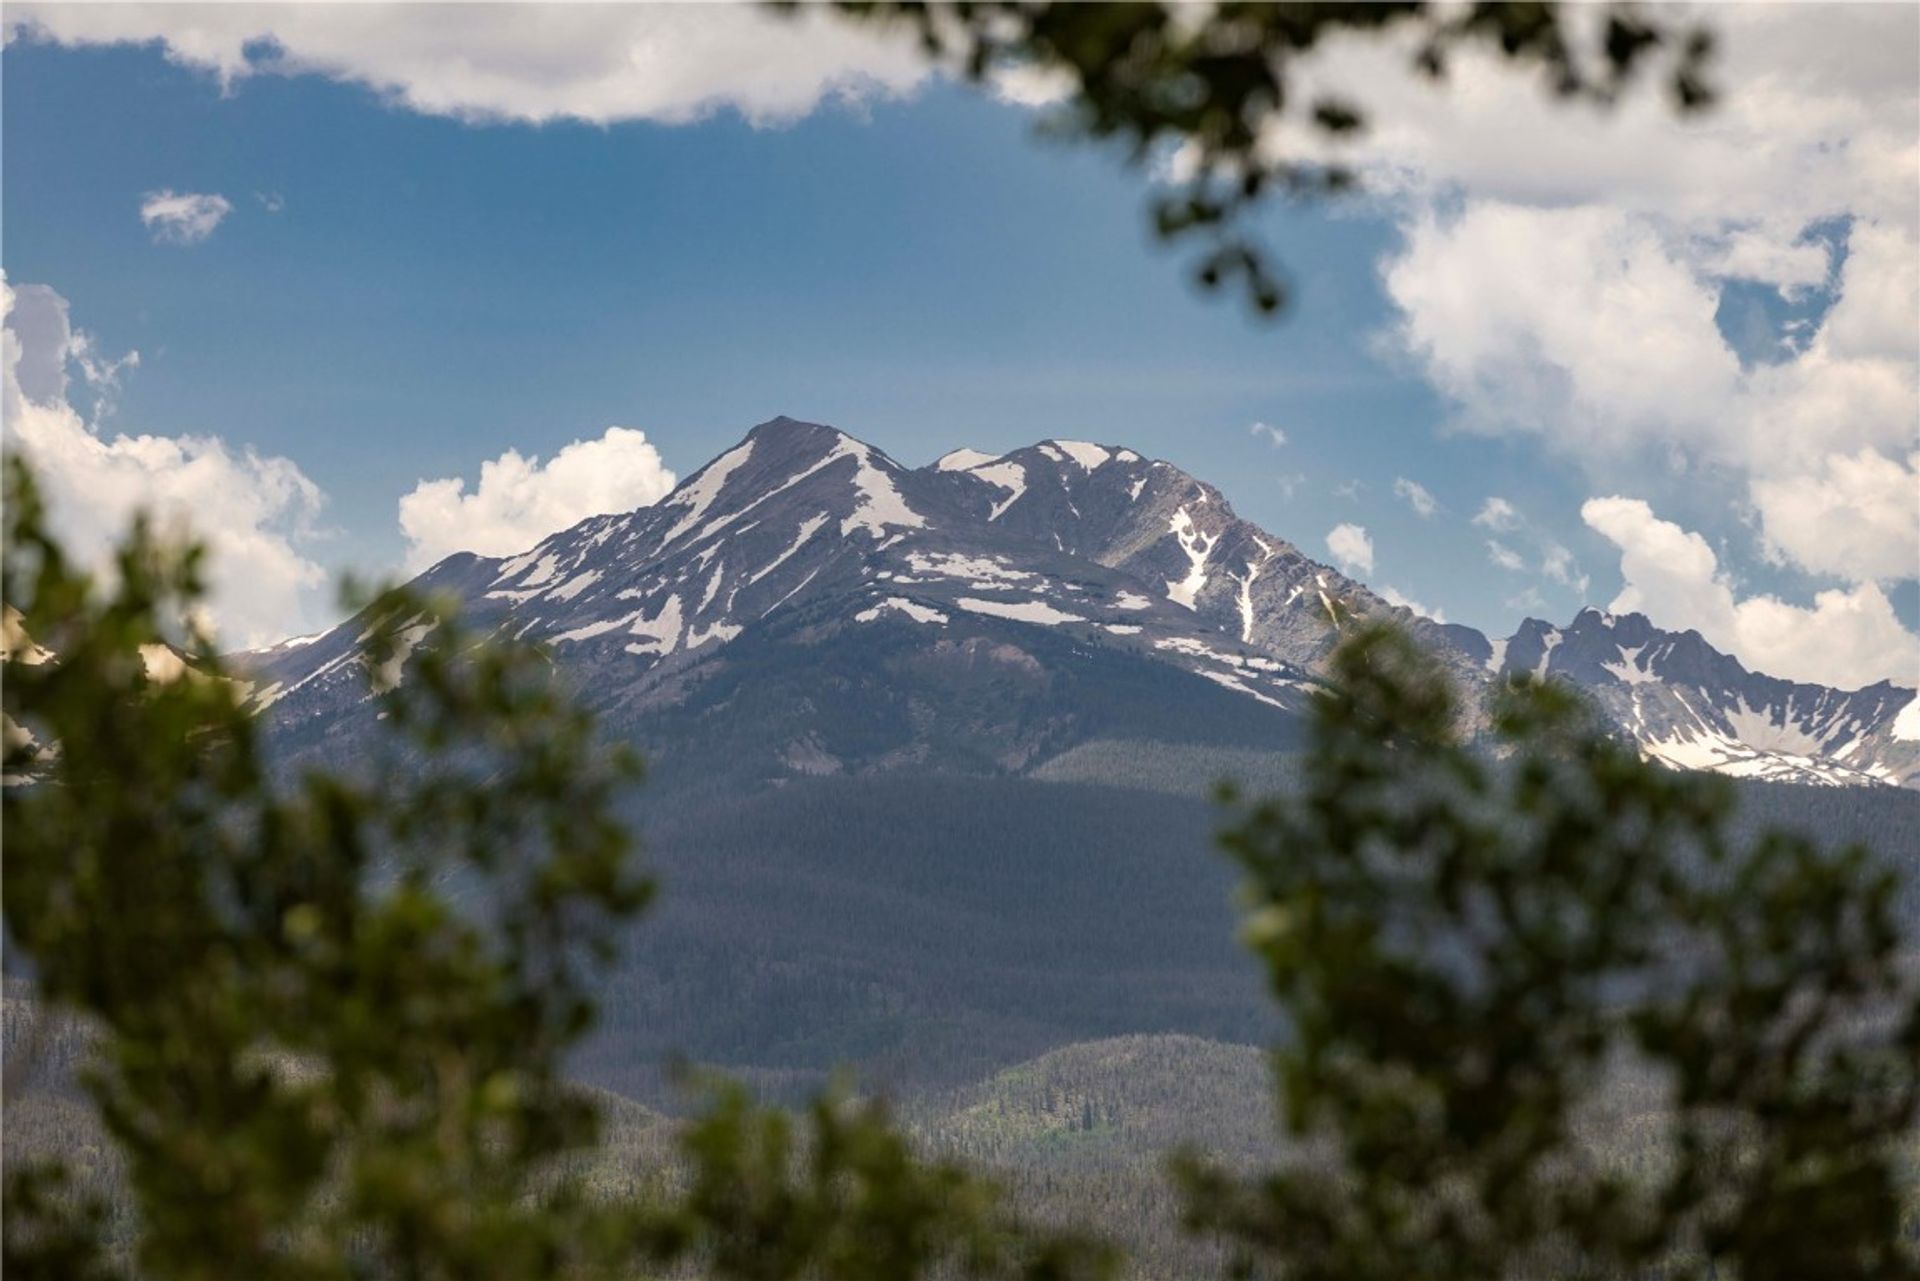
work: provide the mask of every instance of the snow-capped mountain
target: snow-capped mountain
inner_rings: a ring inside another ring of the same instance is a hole
[[[1587,608],[1564,629],[1529,619],[1511,639],[1498,643],[1500,673],[1528,672],[1565,678],[1585,688],[1651,757],[1675,766],[1764,779],[1837,784],[1887,783],[1920,786],[1920,701],[1912,690],[1883,682],[1851,692],[1748,672],[1737,659],[1714,650],[1698,633],[1661,631],[1640,613],[1614,615]]]
[[[419,587],[459,594],[472,621],[546,643],[608,725],[633,737],[666,767],[777,777],[915,766],[1019,772],[1090,738],[1287,746],[1317,668],[1352,618],[1392,614],[1445,657],[1460,679],[1483,682],[1522,669],[1562,675],[1592,689],[1650,753],[1677,764],[1812,781],[1913,783],[1920,774],[1920,723],[1912,692],[1885,685],[1849,695],[1750,674],[1694,637],[1655,632],[1642,619],[1583,614],[1565,633],[1531,621],[1507,642],[1416,617],[1235,514],[1217,490],[1170,465],[1118,447],[1053,439],[997,457],[960,449],[918,470],[829,427],[781,418],[762,424],[652,507],[588,519],[509,559],[454,555],[420,577]],[[256,700],[295,749],[328,750],[369,715],[357,650],[366,622],[353,619],[321,637],[252,656]]]

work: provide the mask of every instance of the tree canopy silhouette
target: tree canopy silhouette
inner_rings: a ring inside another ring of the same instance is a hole
[[[1245,934],[1292,1029],[1274,1058],[1281,1116],[1301,1158],[1261,1179],[1243,1182],[1195,1160],[1181,1166],[1191,1224],[1235,1240],[1244,1268],[1265,1262],[1291,1281],[1548,1276],[1706,1275],[1761,1280],[1915,1277],[1920,1260],[1900,1239],[1912,1172],[1902,1170],[1920,1106],[1920,992],[1896,917],[1897,870],[1861,846],[1826,853],[1805,837],[1770,831],[1749,843],[1731,839],[1728,780],[1658,767],[1607,731],[1568,689],[1530,680],[1502,691],[1494,712],[1498,758],[1463,740],[1457,702],[1441,667],[1388,627],[1365,627],[1344,641],[1316,707],[1302,787],[1249,806],[1223,840],[1247,875]],[[1637,1117],[1649,1129],[1630,1138],[1616,1130]]]
[[[447,603],[390,590],[369,604],[362,662],[385,728],[357,769],[276,777],[239,677],[194,627],[204,553],[136,524],[119,551],[108,591],[68,563],[22,462],[8,459],[3,583],[10,603],[5,674],[5,915],[11,943],[30,964],[42,1017],[74,1017],[90,1040],[81,1080],[120,1156],[133,1214],[117,1235],[98,1188],[78,1186],[59,1161],[8,1163],[3,1246],[8,1276],[234,1279],[623,1277],[664,1265],[737,1280],[912,1277],[937,1266],[980,1277],[1098,1277],[1108,1255],[1076,1237],[1031,1231],[971,1174],[912,1154],[881,1108],[824,1097],[794,1144],[788,1119],[726,1091],[686,1137],[679,1172],[688,1189],[618,1201],[591,1196],[581,1170],[599,1142],[599,1105],[565,1076],[566,1057],[593,1024],[596,978],[653,889],[612,806],[639,766],[570,701],[542,650],[463,631]],[[809,1153],[810,1178],[793,1169],[797,1148]]]
[[[1641,80],[1657,76],[1677,112],[1695,112],[1714,100],[1708,70],[1714,44],[1710,27],[1653,4],[1564,5],[1525,0],[1492,0],[1456,5],[1407,0],[1379,3],[1077,3],[1048,0],[841,0],[830,6],[850,22],[912,30],[930,59],[980,83],[1023,74],[1057,91],[1059,100],[1040,117],[1044,134],[1074,142],[1115,145],[1136,168],[1161,163],[1172,176],[1148,200],[1153,226],[1162,240],[1200,245],[1192,275],[1205,290],[1237,285],[1259,315],[1280,312],[1288,297],[1283,269],[1252,227],[1256,212],[1275,197],[1337,194],[1354,186],[1356,171],[1336,154],[1304,157],[1287,135],[1337,143],[1365,133],[1369,106],[1358,94],[1302,93],[1298,73],[1304,61],[1341,37],[1405,41],[1407,74],[1440,82],[1465,50],[1491,50],[1515,73],[1538,73],[1545,94],[1564,103],[1608,107]]]

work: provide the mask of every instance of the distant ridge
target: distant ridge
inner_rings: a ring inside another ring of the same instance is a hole
[[[1564,628],[1530,618],[1508,639],[1421,618],[1237,515],[1215,487],[1124,446],[1050,439],[997,456],[962,448],[916,470],[829,426],[780,417],[760,424],[651,507],[586,520],[513,557],[449,556],[417,581],[461,596],[475,621],[546,643],[609,725],[669,757],[746,782],[910,767],[1015,773],[1093,739],[1140,739],[1275,748],[1291,745],[1317,673],[1344,628],[1360,617],[1393,617],[1412,630],[1471,688],[1522,672],[1568,680],[1586,690],[1651,758],[1746,777],[1828,784],[1920,786],[1920,706],[1913,691],[1884,683],[1851,692],[1753,674],[1692,632],[1662,632],[1641,616],[1584,611]],[[258,705],[294,751],[343,751],[371,716],[354,650],[365,620],[351,620],[311,642],[246,655]]]

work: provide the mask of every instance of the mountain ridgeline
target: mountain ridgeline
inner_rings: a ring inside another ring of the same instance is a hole
[[[453,555],[420,577],[418,588],[457,595],[474,622],[544,642],[607,727],[645,750],[661,780],[734,792],[813,776],[935,772],[997,777],[1031,775],[1066,754],[1103,742],[1266,750],[1291,748],[1318,667],[1353,619],[1393,616],[1435,651],[1470,694],[1512,673],[1533,673],[1576,683],[1649,755],[1673,765],[1783,782],[1920,787],[1920,703],[1912,690],[1885,683],[1850,692],[1753,674],[1693,633],[1662,632],[1642,617],[1585,610],[1564,628],[1531,619],[1505,640],[1418,617],[1236,515],[1215,487],[1126,448],[1051,440],[995,457],[963,449],[916,470],[833,428],[781,418],[760,425],[653,506],[589,519],[512,558]],[[293,756],[348,757],[374,715],[356,650],[366,622],[355,618],[312,641],[248,656],[257,703]],[[409,644],[425,640],[426,623],[403,633]]]
[[[997,1165],[1040,1204],[1149,1225],[1141,1248],[1180,1239],[1162,1212],[1156,1158],[1174,1117],[1194,1140],[1268,1132],[1255,1047],[1282,1030],[1258,967],[1235,939],[1234,868],[1214,849],[1211,785],[1229,776],[1260,792],[1293,785],[1307,702],[1336,643],[1358,618],[1394,617],[1435,653],[1462,689],[1469,729],[1484,721],[1484,693],[1512,673],[1536,673],[1580,686],[1650,756],[1736,776],[1743,839],[1765,824],[1797,826],[1828,842],[1863,841],[1910,870],[1920,856],[1920,703],[1890,684],[1847,693],[1753,674],[1697,637],[1588,609],[1563,628],[1531,620],[1503,641],[1417,617],[1235,514],[1217,489],[1126,448],[1052,440],[994,458],[962,450],[915,470],[833,429],[780,419],[762,425],[651,507],[591,518],[514,557],[451,556],[414,585],[457,597],[470,624],[539,641],[606,734],[641,749],[649,780],[623,804],[664,892],[622,943],[622,963],[597,990],[598,1028],[567,1066],[584,1081],[658,1108],[679,1105],[669,1055],[723,1068],[771,1096],[796,1100],[846,1064],[869,1084],[921,1102],[916,1121],[941,1146]],[[238,657],[276,762],[348,772],[367,768],[380,714],[360,647],[375,620],[363,614],[314,639]],[[403,651],[373,673],[375,685],[408,680],[412,651],[435,642],[426,616],[396,620]],[[179,655],[157,647],[141,655],[155,680],[185,670]],[[1920,923],[1920,878],[1909,877],[1900,915]],[[31,644],[8,619],[7,648]]]
[[[964,449],[915,470],[832,428],[779,419],[763,424],[651,507],[589,519],[514,557],[450,556],[414,585],[458,598],[470,623],[541,642],[608,735],[639,747],[649,770],[628,811],[665,892],[625,945],[623,967],[600,992],[601,1030],[575,1067],[590,1082],[662,1106],[674,1101],[660,1064],[674,1052],[728,1069],[773,1094],[795,1098],[841,1063],[900,1091],[955,1088],[1068,1044],[1143,1033],[1259,1045],[1278,1030],[1257,969],[1234,941],[1233,871],[1212,845],[1211,785],[1227,776],[1257,790],[1289,787],[1316,674],[1355,618],[1394,617],[1444,660],[1476,729],[1494,682],[1519,671],[1575,682],[1652,756],[1739,776],[1747,822],[1788,820],[1833,841],[1859,837],[1910,863],[1920,807],[1920,710],[1912,692],[1886,684],[1851,693],[1750,674],[1699,639],[1589,609],[1563,628],[1530,621],[1505,641],[1417,617],[1235,514],[1219,491],[1166,463],[1114,446],[1050,440],[994,458]],[[372,620],[360,616],[316,639],[246,657],[252,695],[283,761],[362,768],[378,713],[358,647]],[[432,643],[430,621],[404,619],[401,647]],[[407,680],[405,655],[378,678]]]

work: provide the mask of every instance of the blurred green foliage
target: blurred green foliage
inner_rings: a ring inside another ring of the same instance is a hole
[[[804,1131],[796,1134],[793,1117],[754,1105],[738,1086],[716,1091],[713,1104],[684,1134],[682,1146],[691,1168],[685,1195],[659,1220],[655,1239],[668,1245],[667,1257],[691,1257],[699,1275],[722,1281],[795,1281],[812,1276],[840,1281],[907,1281],[922,1277],[1020,1277],[1036,1281],[1108,1276],[1118,1261],[1107,1247],[1076,1233],[1034,1233],[1008,1213],[997,1190],[956,1164],[921,1160],[878,1104],[853,1104],[839,1091],[829,1091],[808,1109]]]
[[[1709,30],[1675,9],[1626,3],[1577,5],[1501,0],[1454,4],[1401,0],[1393,2],[1057,3],[1050,0],[837,0],[831,7],[850,21],[912,29],[930,59],[983,83],[1017,73],[1057,88],[1061,99],[1042,119],[1045,132],[1068,140],[1119,145],[1134,166],[1160,165],[1177,177],[1150,197],[1151,217],[1160,238],[1202,245],[1193,276],[1204,289],[1238,283],[1256,313],[1275,314],[1287,302],[1284,275],[1249,225],[1254,212],[1275,195],[1321,195],[1349,190],[1357,176],[1336,145],[1367,129],[1368,105],[1354,97],[1298,90],[1302,61],[1343,38],[1400,42],[1410,75],[1440,81],[1463,50],[1488,49],[1516,71],[1539,73],[1546,92],[1561,100],[1607,107],[1653,65],[1678,111],[1696,111],[1713,100],[1707,70],[1714,43]]]
[[[51,1163],[8,1165],[3,1266],[10,1277],[276,1278],[585,1278],[698,1260],[719,1277],[908,1277],[952,1257],[972,1276],[1096,1275],[1105,1256],[1072,1240],[1033,1236],[960,1170],[917,1161],[878,1110],[823,1103],[812,1114],[809,1181],[792,1185],[786,1119],[727,1093],[684,1144],[692,1188],[684,1202],[596,1200],[574,1174],[599,1140],[599,1108],[562,1070],[594,1018],[593,980],[652,890],[611,807],[638,764],[567,700],[540,650],[464,633],[443,603],[388,591],[367,606],[364,663],[389,732],[354,771],[271,779],[243,686],[194,627],[203,553],[136,525],[104,591],[64,557],[24,465],[7,460],[4,590],[8,603],[4,817],[7,931],[49,1011],[78,1017],[94,1038],[82,1081],[121,1156],[134,1212],[130,1257],[109,1251],[103,1204]]]
[[[594,1019],[596,977],[651,892],[612,806],[639,769],[568,701],[539,650],[463,633],[447,604],[389,591],[369,605],[364,665],[391,732],[354,771],[273,779],[240,683],[194,627],[203,554],[136,526],[105,589],[65,560],[23,466],[7,467],[5,735],[5,922],[44,1003],[90,1030],[83,1083],[121,1155],[134,1209],[130,1249],[115,1251],[106,1207],[54,1163],[8,1163],[3,1266],[17,1278],[534,1278],[684,1272],[731,1280],[1103,1276],[1116,1260],[1084,1236],[1037,1230],[962,1166],[920,1158],[881,1108],[831,1091],[798,1119],[725,1086],[682,1135],[676,1169],[611,1202],[580,1182],[599,1141],[599,1106],[563,1072]],[[1290,1028],[1273,1061],[1287,1156],[1263,1174],[1182,1157],[1175,1170],[1189,1230],[1224,1241],[1229,1272],[1301,1281],[1651,1275],[1773,1280],[1920,1277],[1902,1228],[1897,1149],[1911,1142],[1920,1100],[1920,996],[1899,952],[1894,873],[1860,847],[1829,854],[1797,836],[1729,837],[1729,788],[1643,763],[1560,688],[1520,685],[1497,707],[1498,760],[1459,739],[1456,699],[1439,669],[1396,632],[1360,627],[1337,653],[1298,787],[1244,809],[1224,840],[1247,875],[1246,935]],[[1276,144],[1287,124],[1336,140],[1365,128],[1365,103],[1292,93],[1297,61],[1340,35],[1406,38],[1412,74],[1441,77],[1461,48],[1490,48],[1564,99],[1609,104],[1654,62],[1680,111],[1707,104],[1708,34],[1655,8],[1534,4],[1060,4],[1008,2],[837,5],[853,21],[911,24],[932,56],[983,80],[1019,68],[1063,85],[1048,127],[1069,138],[1118,143],[1138,165],[1180,154],[1182,178],[1152,203],[1161,236],[1201,241],[1200,284],[1239,283],[1262,313],[1284,304],[1284,284],[1247,220],[1272,195],[1343,191],[1355,175],[1336,160],[1296,158]],[[1618,1143],[1616,1101],[1631,1095],[1658,1132]],[[1084,1097],[1064,1129],[1092,1135],[1107,1121]]]
[[[390,591],[369,603],[362,661],[388,731],[345,773],[274,777],[242,685],[194,627],[202,554],[136,526],[104,588],[66,562],[23,466],[7,471],[5,731],[6,922],[45,1008],[86,1028],[82,1083],[117,1151],[127,1221],[56,1162],[8,1160],[3,1266],[24,1278],[501,1278],[694,1275],[738,1281],[1105,1277],[1120,1260],[1080,1233],[1042,1227],[964,1166],[923,1158],[881,1106],[831,1090],[798,1117],[719,1086],[666,1167],[605,1177],[601,1099],[565,1079],[619,932],[651,896],[613,805],[638,768],[570,703],[541,650],[463,632],[444,604]],[[1266,1171],[1186,1155],[1174,1167],[1186,1225],[1231,1274],[1305,1281],[1510,1277],[1898,1278],[1920,1276],[1898,1166],[1920,1116],[1920,992],[1901,959],[1894,870],[1859,846],[1833,852],[1784,833],[1730,836],[1731,787],[1645,763],[1558,685],[1507,688],[1492,713],[1501,752],[1460,738],[1461,711],[1440,667],[1393,629],[1359,627],[1337,651],[1294,786],[1243,810],[1224,840],[1247,876],[1246,934],[1289,1028],[1274,1058],[1284,1144]],[[1052,1142],[1104,1142],[1114,1111],[1042,1083],[1039,1128]]]
[[[542,1180],[545,1164],[595,1142],[595,1116],[560,1068],[592,1019],[591,972],[609,957],[618,924],[644,905],[652,886],[629,865],[629,838],[608,807],[637,766],[593,737],[591,722],[557,695],[539,654],[461,635],[439,604],[392,594],[374,605],[366,655],[393,732],[381,758],[349,777],[310,774],[284,790],[270,785],[243,689],[192,625],[203,555],[138,525],[118,555],[111,589],[103,594],[61,554],[22,465],[9,461],[4,589],[35,649],[11,645],[3,698],[12,734],[5,772],[36,780],[4,791],[6,923],[50,1007],[80,1013],[99,1035],[84,1082],[123,1157],[140,1221],[131,1270],[145,1277],[545,1276],[596,1245],[592,1209],[565,1183]],[[59,1197],[8,1197],[5,1247],[9,1275],[66,1275]],[[411,655],[404,683],[393,679],[403,645],[424,623],[443,634]],[[496,891],[469,908],[448,892],[459,881]]]
[[[1920,1276],[1920,1259],[1901,1243],[1900,1146],[1910,1140],[1920,1100],[1920,992],[1899,951],[1894,872],[1859,846],[1827,854],[1805,839],[1772,831],[1745,843],[1727,839],[1731,789],[1724,779],[1655,767],[1602,728],[1569,690],[1530,681],[1505,690],[1494,713],[1505,755],[1495,760],[1460,739],[1456,700],[1441,669],[1400,633],[1376,626],[1346,640],[1316,709],[1301,787],[1247,808],[1224,841],[1247,875],[1245,933],[1292,1028],[1275,1057],[1280,1113],[1298,1155],[1259,1178],[1237,1177],[1190,1158],[1179,1166],[1191,1226],[1235,1241],[1239,1273],[1312,1281],[1529,1276],[1710,1276],[1762,1281]],[[1658,1097],[1657,1134],[1636,1139],[1637,1161],[1610,1160],[1609,1101],[1635,1089]]]

